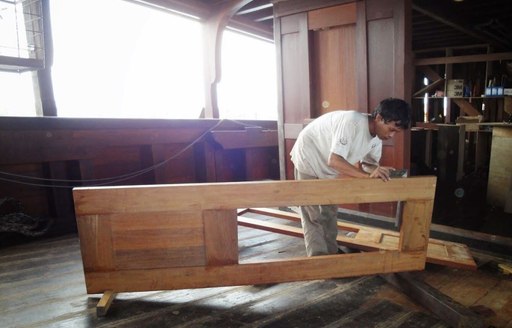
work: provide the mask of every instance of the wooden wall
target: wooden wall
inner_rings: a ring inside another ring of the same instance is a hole
[[[71,187],[103,184],[113,185],[169,184],[182,183],[279,179],[277,125],[275,121],[246,121],[240,122],[216,120],[145,120],[123,119],[73,119],[44,117],[30,118],[2,117],[0,123],[0,199],[10,197],[20,201],[26,214],[35,217],[49,217],[55,220],[50,234],[59,234],[76,230]],[[15,174],[41,179],[77,180],[75,182],[26,179],[9,174]]]
[[[310,120],[330,111],[351,109],[366,113],[371,112],[382,99],[392,97],[401,98],[410,102],[412,71],[411,32],[411,0],[362,0],[358,1],[342,0],[331,0],[305,1],[278,1],[274,4],[275,22],[275,38],[278,51],[279,75],[280,80],[279,119],[278,127],[280,146],[281,178],[293,179],[293,165],[290,160],[289,153],[300,131]],[[410,168],[410,133],[407,131],[393,140],[384,142],[382,164],[398,168]],[[394,206],[388,206],[382,215],[394,211]]]

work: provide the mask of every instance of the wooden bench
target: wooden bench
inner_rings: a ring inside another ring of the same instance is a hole
[[[413,177],[385,182],[374,179],[353,179],[219,183],[75,188],[73,191],[87,293],[105,293],[99,304],[104,314],[117,292],[153,291],[220,286],[262,284],[306,280],[335,278],[424,269],[436,183],[436,177]],[[389,249],[358,253],[272,260],[255,263],[239,263],[238,248],[237,209],[256,207],[277,207],[302,205],[386,202],[403,201],[403,212],[398,245]]]

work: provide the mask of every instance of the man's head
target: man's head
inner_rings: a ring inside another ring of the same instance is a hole
[[[377,136],[383,140],[389,139],[393,137],[395,133],[409,128],[411,117],[411,109],[408,103],[400,99],[388,98],[389,99],[382,100],[375,110],[373,111],[372,116],[374,123],[372,134]]]

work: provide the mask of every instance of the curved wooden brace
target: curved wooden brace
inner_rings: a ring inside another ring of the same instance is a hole
[[[229,21],[236,13],[238,10],[254,0],[231,0],[222,4],[217,11],[212,14],[204,23],[204,65],[205,87],[205,109],[204,118],[219,118],[217,98],[217,85],[221,78],[221,49],[223,32]]]

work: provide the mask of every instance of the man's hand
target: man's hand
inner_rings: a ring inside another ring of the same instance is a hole
[[[395,169],[392,167],[381,166],[377,166],[372,172],[369,177],[372,178],[379,178],[383,180],[384,181],[389,181],[390,179],[390,172]]]

